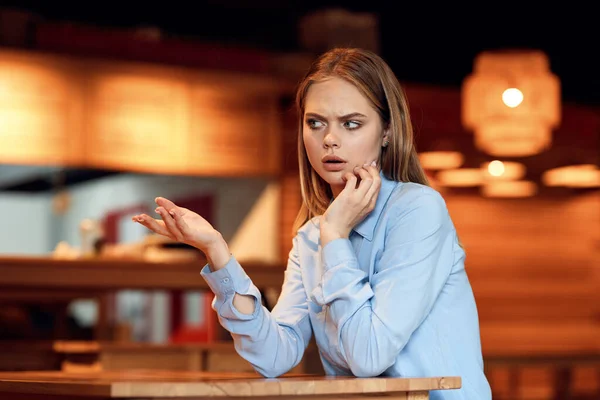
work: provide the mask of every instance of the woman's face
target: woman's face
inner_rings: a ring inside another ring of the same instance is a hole
[[[303,141],[310,163],[319,176],[330,185],[335,197],[342,190],[345,184],[343,177],[346,172],[353,172],[354,168],[374,161],[378,162],[383,142],[387,135],[383,130],[382,123],[378,113],[354,85],[338,77],[332,77],[311,85],[307,93],[305,101],[305,111],[303,121]]]

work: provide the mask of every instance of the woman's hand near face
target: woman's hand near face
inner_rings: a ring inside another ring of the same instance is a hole
[[[359,223],[374,209],[381,185],[381,179],[378,170],[373,163],[362,167],[355,167],[354,173],[348,173],[343,176],[346,181],[345,187],[330,205],[320,219],[321,244],[323,247],[329,242],[338,238],[348,238],[352,229]],[[360,178],[360,182],[357,187],[358,175]]]

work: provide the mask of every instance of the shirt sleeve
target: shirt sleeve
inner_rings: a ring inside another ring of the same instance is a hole
[[[424,193],[411,203],[396,211],[387,227],[384,248],[375,266],[375,271],[370,282],[366,273],[359,268],[358,261],[349,240],[344,238],[331,241],[322,250],[321,259],[324,271],[321,282],[310,295],[321,305],[328,307],[328,325],[332,327],[331,335],[339,356],[347,362],[355,376],[377,376],[393,365],[398,355],[413,333],[429,313],[451,270],[453,262],[453,236],[454,228],[450,220],[445,203],[440,195]]]
[[[279,299],[271,313],[262,305],[260,293],[233,255],[223,269],[211,272],[207,264],[200,273],[215,295],[211,306],[217,313],[220,324],[231,333],[237,353],[252,364],[258,373],[266,377],[275,377],[287,372],[300,362],[312,335],[312,330],[309,319],[306,293],[302,281],[295,238],[284,275],[284,281]],[[250,315],[240,313],[233,305],[233,299],[236,294],[254,296],[256,310]]]

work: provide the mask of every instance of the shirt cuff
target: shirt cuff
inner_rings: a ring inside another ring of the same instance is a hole
[[[218,314],[225,318],[232,319],[246,320],[255,318],[258,314],[261,306],[260,293],[234,256],[232,256],[224,267],[216,271],[211,271],[208,263],[203,267],[200,273],[216,296],[219,304],[218,310]],[[240,313],[232,304],[233,297],[236,293],[244,295],[250,295],[254,297],[255,303],[255,312],[249,315]]]
[[[334,267],[356,258],[352,245],[349,239],[345,238],[339,238],[331,241],[322,248],[321,254],[323,267],[325,272]]]
[[[210,266],[207,264],[203,267],[200,273],[205,280],[212,291],[217,295],[227,295],[235,292],[234,283],[235,279],[232,277],[236,276],[239,279],[244,279],[245,273],[235,258],[232,255],[224,267],[214,272],[210,270]]]

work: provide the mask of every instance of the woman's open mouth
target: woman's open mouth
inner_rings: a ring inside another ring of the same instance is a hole
[[[345,160],[337,156],[333,155],[327,155],[322,158],[322,160],[323,166],[326,171],[334,172],[343,170],[345,167],[347,163]]]

